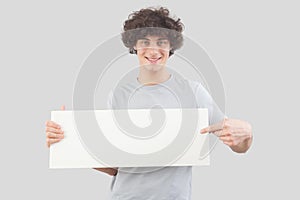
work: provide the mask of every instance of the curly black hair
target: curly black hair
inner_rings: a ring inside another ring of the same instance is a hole
[[[133,54],[137,53],[134,47],[138,39],[148,36],[163,36],[168,38],[170,42],[171,48],[169,55],[170,57],[174,52],[175,50],[180,48],[183,44],[183,38],[182,33],[184,26],[179,17],[178,19],[170,17],[170,13],[168,9],[163,7],[156,8],[151,7],[143,9],[134,12],[128,16],[128,19],[124,23],[122,35],[122,40],[125,46],[129,48],[129,52]]]

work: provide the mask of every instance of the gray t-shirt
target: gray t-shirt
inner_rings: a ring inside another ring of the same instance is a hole
[[[145,86],[139,83],[137,79],[131,83],[116,88],[111,96],[109,103],[109,107],[113,109],[138,109],[161,108],[208,108],[209,116],[209,125],[218,122],[224,119],[224,115],[216,105],[210,95],[200,83],[193,81],[184,79],[171,75],[167,81],[157,85]],[[121,200],[191,200],[191,190],[192,166],[181,166],[179,167],[125,167],[119,168],[118,174],[113,179],[111,185],[111,199],[114,200],[120,199]]]

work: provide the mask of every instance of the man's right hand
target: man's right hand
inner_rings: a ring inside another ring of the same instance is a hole
[[[64,134],[63,130],[62,130],[60,125],[52,121],[48,120],[45,125],[46,125],[45,131],[46,133],[46,143],[48,148],[53,144],[58,142],[62,140],[64,138]],[[61,110],[65,110],[65,106],[61,106]]]
[[[53,144],[58,142],[62,140],[64,137],[64,133],[60,125],[50,120],[46,121],[46,126],[45,130],[46,134],[46,143],[48,148]],[[116,176],[118,170],[114,168],[94,168],[95,170],[100,171],[112,176]],[[65,106],[61,106],[61,110],[65,110]]]

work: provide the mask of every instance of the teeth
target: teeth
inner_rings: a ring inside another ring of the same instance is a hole
[[[150,58],[146,58],[151,61],[156,61],[160,59],[158,58],[154,58],[156,59]]]

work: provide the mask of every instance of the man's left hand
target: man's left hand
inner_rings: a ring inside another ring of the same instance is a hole
[[[244,153],[250,148],[252,141],[252,130],[251,126],[248,122],[236,119],[227,119],[227,118],[220,122],[207,127],[201,130],[201,134],[208,133],[212,133],[216,135],[223,143],[227,145],[234,151],[238,153]]]

